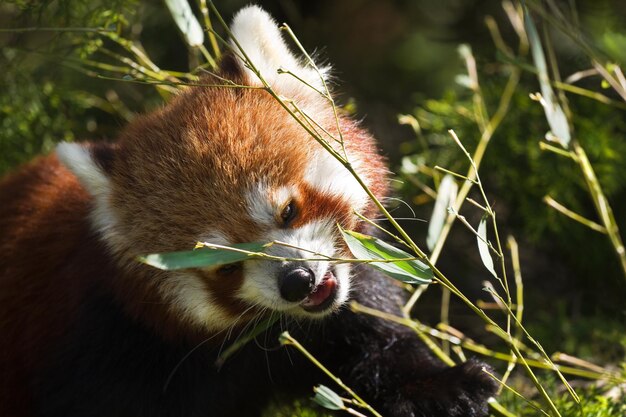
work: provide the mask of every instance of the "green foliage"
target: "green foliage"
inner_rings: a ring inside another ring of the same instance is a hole
[[[590,316],[577,316],[573,318],[568,314],[565,303],[561,301],[555,303],[555,308],[550,311],[538,311],[533,321],[528,325],[532,334],[543,343],[548,351],[573,352],[595,363],[626,363],[626,335],[623,331],[623,327],[616,323],[615,318],[600,315]]]
[[[626,398],[623,396],[617,399],[610,398],[605,392],[592,385],[577,388],[581,401],[579,405],[568,395],[560,395],[554,399],[556,405],[563,417],[620,417],[626,415]],[[519,417],[536,417],[541,415],[538,411],[529,406],[525,401],[505,390],[499,397],[500,402],[510,411]],[[546,387],[552,391],[555,390],[557,383],[554,380],[546,382]]]
[[[377,238],[356,232],[341,229],[342,234],[345,241],[353,255],[358,259],[376,259],[387,260],[412,258],[411,255]],[[433,278],[433,271],[424,263],[418,260],[405,260],[394,262],[372,262],[370,265],[391,277],[402,282],[412,284],[427,284],[431,282]]]
[[[160,269],[167,270],[173,270],[189,268],[206,267],[213,267],[238,262],[255,257],[255,253],[263,252],[267,245],[263,243],[242,243],[229,245],[234,249],[223,248],[214,248],[207,244],[195,250],[189,251],[182,251],[148,255],[139,258],[139,261]]]
[[[72,28],[78,31],[32,31],[4,34],[0,39],[0,66],[3,70],[0,75],[0,175],[17,165],[31,159],[36,155],[50,152],[57,142],[89,137],[97,130],[101,129],[99,121],[104,116],[100,110],[114,114],[112,106],[103,99],[104,93],[93,80],[82,76],[69,67],[76,68],[76,62],[93,54],[104,44],[100,35],[82,29],[105,28],[116,31],[134,9],[136,2],[132,0],[118,0],[111,2],[96,2],[84,0],[64,0],[56,2],[18,1],[4,7],[5,19],[0,19],[3,27],[28,28],[38,27],[53,28]]]
[[[138,0],[109,0],[105,1],[77,0],[59,0],[55,1],[49,0],[40,1],[32,0],[8,0],[7,4],[13,4],[19,9],[20,13],[17,17],[18,21],[26,19],[41,26],[56,27],[106,27],[119,21],[124,15],[129,16],[133,14],[139,4]]]
[[[53,147],[55,143],[61,140],[73,140],[76,132],[84,131],[84,126],[78,126],[80,121],[83,117],[85,110],[80,98],[61,88],[52,81],[36,81],[28,74],[13,72],[1,72],[0,87],[4,93],[0,95],[0,153],[2,157],[0,161],[0,175],[14,166],[30,159],[36,155],[49,152]]]
[[[610,255],[611,247],[606,236],[593,232],[550,208],[543,201],[544,195],[550,195],[565,206],[590,219],[597,218],[579,167],[571,160],[539,148],[539,143],[549,129],[541,106],[529,98],[529,93],[537,90],[535,78],[530,74],[524,78],[513,96],[511,108],[491,142],[481,169],[481,175],[495,198],[496,210],[507,214],[499,217],[536,245],[552,252],[571,268],[573,280],[591,289],[594,284],[588,278],[599,274],[615,278],[610,280],[611,285],[620,285],[622,279],[617,261]],[[612,203],[620,226],[626,223],[626,217],[619,208],[626,206],[626,153],[626,118],[616,115],[620,110],[586,98],[570,96],[570,104],[572,109],[575,137],[585,148],[605,193]],[[404,146],[413,159],[431,167],[438,165],[456,172],[467,172],[468,162],[446,132],[452,127],[471,153],[480,137],[472,109],[473,103],[470,93],[451,90],[438,100],[427,100],[414,112],[423,132],[422,142],[416,141]],[[484,78],[481,87],[488,103],[496,103],[504,85],[504,73]],[[404,192],[414,195],[420,191],[407,182]],[[596,286],[590,296],[604,297],[606,292]],[[422,183],[433,181],[423,174],[418,174]]]
[[[331,410],[341,410],[345,408],[343,401],[339,395],[329,388],[323,385],[320,385],[314,388],[315,394],[313,399],[316,403],[324,408]]]

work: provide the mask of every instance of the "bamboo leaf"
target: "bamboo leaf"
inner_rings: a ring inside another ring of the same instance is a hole
[[[408,258],[413,258],[413,256],[377,238],[356,232],[341,229],[343,237],[353,255],[358,259],[379,259],[383,260],[406,259],[393,262],[372,262],[370,265],[391,277],[402,282],[413,284],[426,284],[430,283],[433,277],[433,273],[429,266],[418,260],[405,260]]]
[[[187,268],[217,266],[242,261],[254,257],[254,252],[262,252],[267,244],[256,242],[251,243],[232,244],[231,246],[234,250],[203,247],[195,250],[164,253],[151,254],[144,256],[138,258],[140,262],[165,270],[174,270]]]
[[[166,5],[179,29],[183,34],[188,45],[195,47],[202,45],[204,41],[204,33],[198,21],[194,15],[187,0],[165,0]]]
[[[317,404],[327,409],[334,410],[342,410],[346,408],[341,397],[329,388],[323,385],[319,385],[314,388],[315,395],[313,399]]]
[[[427,239],[426,243],[429,250],[432,251],[441,234],[442,229],[447,215],[447,209],[456,199],[458,187],[451,174],[446,174],[443,178],[438,189],[437,196],[429,224]]]
[[[529,41],[534,62],[536,68],[541,90],[542,100],[540,100],[552,133],[552,137],[556,139],[564,148],[568,149],[571,138],[571,135],[567,118],[558,101],[551,86],[545,57],[539,36],[531,16],[527,9],[524,8],[525,17],[524,22]]]
[[[487,238],[487,216],[483,216],[479,224],[477,231],[478,232],[477,241],[479,252],[481,259],[484,265],[495,278],[498,278],[494,268],[493,260],[491,256]]]

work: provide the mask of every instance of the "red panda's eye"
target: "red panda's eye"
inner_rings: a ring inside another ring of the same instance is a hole
[[[283,226],[287,226],[292,222],[296,215],[296,209],[294,201],[292,199],[283,209],[280,216],[282,220],[283,224]]]
[[[217,273],[220,275],[228,275],[232,274],[236,272],[241,268],[241,264],[239,263],[230,263],[232,264],[228,264],[224,265],[217,269]]]

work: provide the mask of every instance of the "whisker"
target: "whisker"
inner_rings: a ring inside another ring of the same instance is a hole
[[[259,345],[255,337],[255,341],[260,348],[261,348],[264,353],[264,354],[266,361],[266,366],[268,374],[269,380],[273,382],[273,378],[270,363],[268,352],[270,350],[264,348],[260,346]],[[265,333],[265,343],[267,343],[267,335],[271,332],[267,331]],[[270,320],[274,317],[275,311],[272,311],[270,315]],[[279,321],[283,319],[282,318],[280,314],[279,312]]]
[[[229,326],[228,331],[226,336],[226,340],[230,339],[232,332],[238,323],[241,318],[252,309],[255,308],[255,305],[251,305],[238,316],[235,320],[231,326]]]
[[[170,373],[167,378],[163,387],[163,392],[167,392],[166,391],[169,385],[175,374],[184,362],[187,359],[197,350],[215,337],[221,333],[219,332],[199,343],[183,356]]]
[[[247,332],[249,328],[253,328],[256,326],[267,310],[267,307],[263,307],[260,312],[257,313],[239,332],[237,336],[232,343],[233,344],[237,343],[240,338]],[[225,339],[222,343],[217,356],[221,355],[223,349],[227,340]],[[251,308],[260,306],[256,303],[251,306]]]
[[[408,203],[403,200],[399,198],[393,197],[388,197],[383,200],[385,201],[396,201],[407,207],[411,212],[414,218],[416,215],[413,209]]]

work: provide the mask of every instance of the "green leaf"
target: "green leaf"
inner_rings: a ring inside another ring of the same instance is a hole
[[[456,199],[458,187],[451,174],[446,174],[443,178],[440,184],[437,192],[437,196],[429,224],[426,244],[429,250],[432,251],[440,236],[447,214],[447,209]]]
[[[487,217],[483,216],[479,224],[477,231],[478,232],[477,241],[479,252],[482,262],[492,275],[496,278],[498,278],[494,268],[493,260],[490,253],[490,249],[487,243]]]
[[[358,259],[372,259],[391,260],[398,259],[413,258],[413,256],[377,238],[352,231],[340,229],[344,239],[353,255]],[[433,277],[433,272],[426,264],[418,260],[402,260],[393,262],[372,262],[370,265],[397,280],[411,284],[426,284],[430,283]]]
[[[329,388],[323,385],[319,385],[314,388],[315,395],[313,399],[317,404],[327,409],[334,410],[343,410],[346,408],[342,400],[339,395]]]
[[[540,103],[543,105],[545,114],[552,133],[556,137],[563,148],[567,149],[571,139],[571,135],[567,118],[564,112],[558,102],[551,86],[545,57],[539,36],[531,16],[525,6],[524,8],[524,22],[529,41],[531,48],[531,52],[537,71],[543,99]]]
[[[164,253],[150,254],[145,256],[139,257],[139,261],[163,270],[173,270],[198,267],[202,267],[217,266],[242,261],[252,258],[256,252],[262,252],[265,248],[267,244],[256,242],[229,245],[233,249],[221,248],[212,248],[204,247],[190,251],[185,251]]]
[[[165,0],[166,5],[179,29],[184,36],[186,41],[191,47],[196,47],[204,43],[204,34],[202,28],[193,13],[187,0]]]

